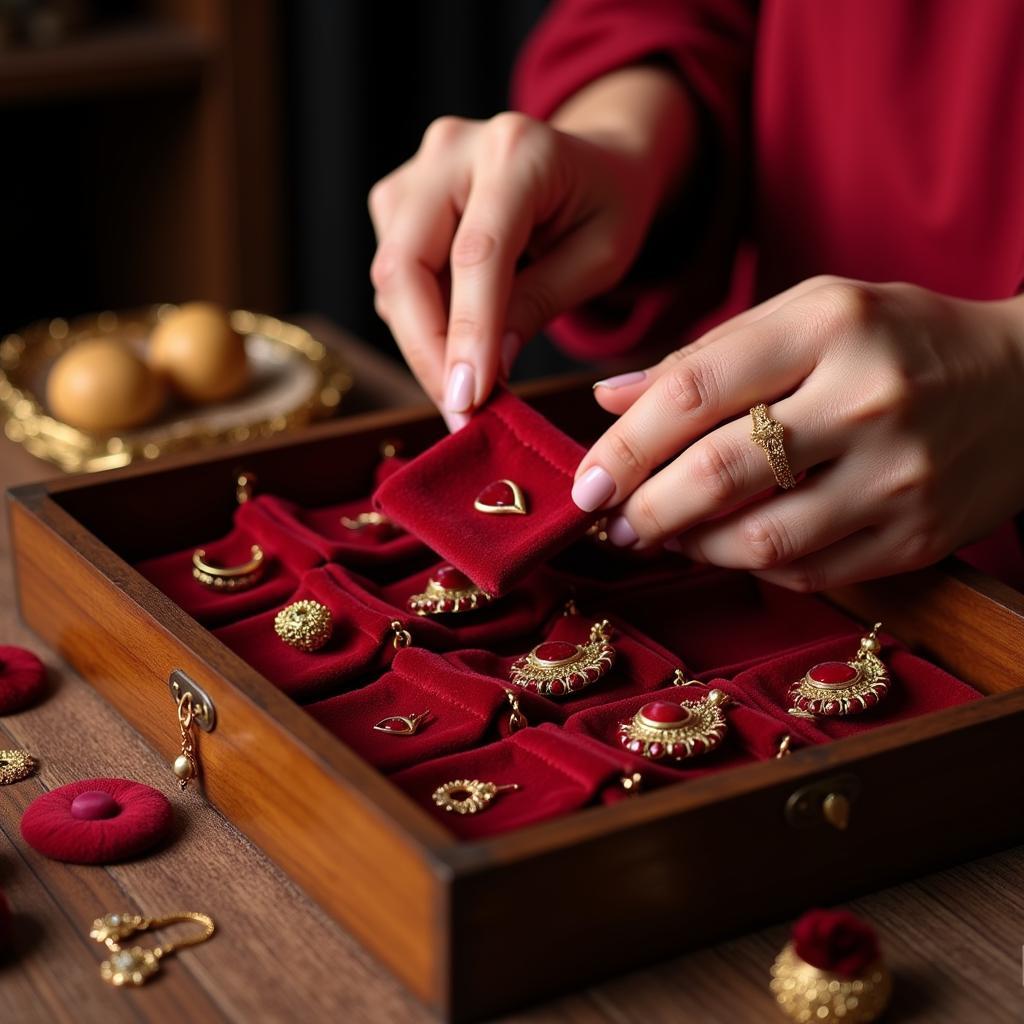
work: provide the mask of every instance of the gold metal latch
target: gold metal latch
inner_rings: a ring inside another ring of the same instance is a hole
[[[785,815],[788,823],[795,828],[808,828],[823,825],[828,825],[841,831],[848,827],[853,804],[861,792],[861,785],[856,776],[847,774],[819,780],[793,792],[785,804]]]

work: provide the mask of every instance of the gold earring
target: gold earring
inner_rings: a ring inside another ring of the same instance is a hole
[[[159,970],[161,960],[180,949],[199,944],[209,939],[215,933],[215,924],[211,917],[203,913],[186,911],[159,918],[147,918],[133,914],[108,914],[94,921],[89,936],[107,947],[111,954],[99,967],[102,979],[117,987],[142,985]],[[135,945],[124,950],[120,944],[122,940],[140,932],[162,928],[181,922],[193,922],[202,926],[203,930],[199,935],[149,948]]]
[[[826,661],[812,666],[801,679],[792,685],[787,693],[790,701],[789,715],[805,718],[845,716],[862,713],[880,702],[887,695],[890,686],[886,667],[878,656],[881,645],[876,636],[882,624],[877,622],[870,633],[861,639],[857,655],[850,662]]]
[[[406,716],[394,715],[381,720],[372,727],[375,731],[379,731],[393,735],[414,735],[429,717],[430,713],[429,709],[421,713]]]
[[[620,743],[630,752],[655,760],[666,758],[680,760],[712,751],[720,745],[727,732],[727,723],[722,709],[731,699],[722,690],[712,689],[704,700],[675,701],[659,700],[644,704],[632,718],[619,724],[617,732]]]
[[[483,782],[476,780],[454,780],[437,788],[432,795],[435,804],[446,811],[461,814],[475,814],[487,808],[498,793],[519,790],[518,784],[499,785],[489,782]]]
[[[565,696],[581,690],[603,677],[614,663],[615,651],[610,641],[611,626],[606,619],[591,626],[589,640],[582,645],[560,640],[550,640],[537,645],[526,655],[514,662],[510,670],[510,678],[513,683],[546,696]]]
[[[514,691],[506,689],[505,693],[512,710],[508,722],[509,735],[529,725],[526,715],[520,708],[518,697]]]
[[[409,597],[407,603],[408,608],[419,616],[436,615],[450,613],[454,614],[473,610],[483,604],[489,603],[492,599],[491,595],[475,584],[461,571],[450,565],[443,565],[430,577],[423,592],[414,594]]]
[[[251,559],[243,564],[231,567],[219,567],[205,561],[205,549],[197,549],[192,556],[193,569],[192,576],[201,584],[212,589],[233,591],[245,589],[253,585],[261,578],[264,567],[264,553],[259,545],[253,544],[251,548]]]
[[[5,785],[15,783],[29,777],[34,771],[36,764],[35,760],[32,756],[21,750],[10,749],[8,750],[0,750],[0,785]]]
[[[307,599],[293,602],[276,614],[274,621],[274,629],[280,639],[285,643],[308,654],[317,651],[329,641],[333,632],[333,623],[330,610],[326,605],[314,600]]]
[[[527,515],[527,503],[522,489],[513,481],[509,479],[501,479],[488,484],[479,494],[474,502],[474,509],[483,513],[497,515]]]

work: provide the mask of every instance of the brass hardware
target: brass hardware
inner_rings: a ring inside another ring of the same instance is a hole
[[[257,482],[254,474],[246,470],[241,470],[237,473],[236,480],[236,500],[239,505],[243,504],[251,499]]]
[[[412,636],[409,630],[405,628],[400,620],[393,620],[390,624],[390,628],[392,632],[392,646],[397,650],[408,647],[412,645]]]
[[[642,786],[643,779],[641,772],[635,772],[629,775],[620,777],[620,783],[623,789],[629,794],[634,795],[638,793]]]
[[[170,692],[175,704],[179,705],[183,697],[187,694],[191,696],[192,713],[193,721],[202,731],[211,732],[216,724],[216,714],[213,702],[203,689],[183,671],[175,668],[170,674],[169,681]]]
[[[522,728],[527,727],[529,723],[525,714],[520,708],[517,694],[513,690],[506,689],[505,692],[512,710],[508,722],[509,733],[511,734]]]
[[[859,780],[850,774],[818,780],[793,792],[785,804],[786,821],[795,828],[808,828],[826,825],[844,831],[849,825],[852,804],[860,794],[861,788]]]

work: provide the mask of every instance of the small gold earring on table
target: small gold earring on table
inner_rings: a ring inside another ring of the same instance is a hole
[[[102,979],[117,987],[144,985],[159,969],[161,960],[180,949],[199,944],[209,939],[215,933],[215,925],[211,916],[198,912],[185,911],[158,918],[147,918],[133,914],[108,914],[94,921],[90,937],[106,946],[111,954],[99,967]],[[121,941],[139,932],[157,929],[184,922],[192,922],[202,926],[202,932],[195,936],[149,948],[140,946],[122,948]]]

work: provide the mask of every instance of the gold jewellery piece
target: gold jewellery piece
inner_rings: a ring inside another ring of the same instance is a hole
[[[528,512],[526,499],[523,491],[515,482],[509,479],[502,479],[493,482],[484,487],[475,500],[473,507],[478,511],[486,514],[499,515],[524,515]]]
[[[791,703],[789,713],[797,717],[812,718],[819,716],[833,717],[859,714],[878,704],[887,695],[890,685],[886,667],[879,657],[880,644],[876,636],[882,623],[876,623],[870,634],[861,639],[857,654],[850,662],[828,661],[813,665],[801,679],[789,687],[788,696]]]
[[[158,971],[162,959],[180,949],[199,944],[209,939],[215,933],[215,924],[211,917],[203,913],[187,911],[156,918],[148,918],[133,914],[108,914],[95,920],[89,934],[91,938],[107,947],[112,955],[100,965],[101,978],[114,986],[141,986]],[[121,941],[140,932],[165,928],[172,924],[193,922],[202,926],[202,932],[195,936],[149,948],[138,946],[122,948]]]
[[[35,758],[23,751],[14,749],[0,750],[0,785],[12,784],[31,776],[36,766]]]
[[[311,653],[321,649],[330,639],[333,632],[333,622],[330,610],[327,606],[315,600],[306,599],[291,603],[276,614],[274,621],[274,629],[280,639],[285,643],[304,652]]]
[[[611,626],[607,620],[602,620],[591,627],[588,641],[582,645],[560,640],[548,640],[534,647],[530,652],[513,663],[510,670],[510,678],[513,683],[546,696],[567,696],[586,688],[605,675],[614,664],[615,650],[610,641]]]
[[[406,716],[394,715],[381,720],[373,726],[374,730],[394,735],[405,736],[414,735],[428,719],[431,713],[428,709],[421,713]]]
[[[753,425],[750,439],[764,449],[777,484],[782,490],[788,490],[796,485],[784,446],[784,429],[782,424],[770,418],[766,404],[760,403],[749,410]]]
[[[731,699],[726,693],[718,689],[712,689],[704,700],[689,700],[680,702],[660,700],[647,703],[630,719],[619,724],[617,732],[620,743],[627,751],[654,760],[670,759],[680,760],[710,752],[720,745],[727,732],[727,722],[722,709]]]
[[[346,528],[355,532],[369,528],[378,528],[390,532],[394,529],[394,525],[390,519],[382,513],[373,510],[360,513],[355,517],[341,516],[339,521]]]
[[[492,596],[476,585],[464,573],[450,565],[443,565],[430,577],[423,592],[414,594],[409,597],[407,603],[410,610],[421,616],[459,613],[473,610],[492,601]]]
[[[433,793],[432,798],[435,804],[446,811],[461,814],[475,814],[487,808],[498,793],[519,790],[518,784],[498,785],[494,783],[475,780],[455,780],[438,787]]]
[[[193,727],[195,716],[195,709],[191,692],[186,690],[177,702],[177,713],[181,739],[181,752],[172,764],[173,772],[178,779],[180,789],[185,790],[190,780],[198,776],[198,765]]]
[[[511,711],[508,721],[508,729],[510,735],[529,725],[526,714],[520,708],[518,696],[513,690],[506,689],[505,693],[511,707]]]
[[[212,589],[233,591],[245,589],[256,583],[262,576],[264,568],[264,552],[258,544],[252,544],[251,549],[251,559],[243,564],[231,567],[222,567],[213,565],[205,560],[205,550],[201,548],[196,550],[192,557],[193,568],[192,575],[201,584]]]

